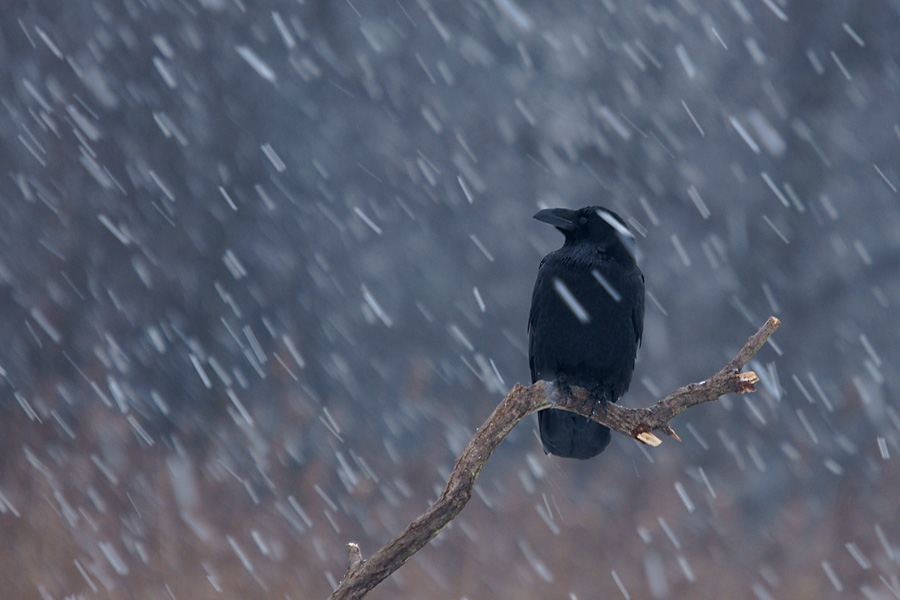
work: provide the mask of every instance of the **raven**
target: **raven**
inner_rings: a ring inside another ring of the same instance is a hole
[[[554,226],[565,235],[564,246],[542,258],[534,288],[528,326],[529,340],[529,360],[532,382],[542,380],[555,381],[563,394],[568,394],[571,385],[587,388],[596,403],[616,402],[628,389],[643,331],[644,303],[644,278],[634,259],[635,239],[622,219],[612,211],[596,205],[575,210],[559,208],[541,210],[534,215],[535,219]],[[588,459],[601,453],[612,440],[609,429],[579,414],[559,409],[546,409],[538,412],[539,430],[545,453],[571,458]]]

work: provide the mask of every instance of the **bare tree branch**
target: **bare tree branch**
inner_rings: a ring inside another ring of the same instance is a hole
[[[668,422],[686,409],[701,403],[715,400],[728,393],[742,393],[755,391],[754,385],[759,379],[754,372],[739,373],[751,357],[756,354],[781,323],[776,317],[770,317],[760,330],[750,337],[735,357],[710,379],[679,388],[649,408],[632,409],[609,403],[607,411],[595,411],[587,389],[572,387],[571,397],[563,397],[553,382],[540,381],[528,387],[517,384],[478,430],[457,459],[445,489],[431,507],[414,521],[400,534],[366,560],[362,559],[359,547],[354,543],[348,544],[349,566],[343,580],[330,596],[330,600],[362,599],[367,593],[401,566],[452,521],[470,499],[476,479],[489,457],[515,425],[529,414],[547,408],[558,408],[580,413],[620,433],[654,446],[662,443],[652,432],[657,429],[677,439]]]

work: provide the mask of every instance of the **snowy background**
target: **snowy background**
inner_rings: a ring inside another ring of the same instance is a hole
[[[579,462],[543,456],[532,419],[517,427],[486,466],[472,502],[448,530],[370,595],[374,598],[900,598],[900,410],[897,406],[900,284],[900,4],[895,0],[813,3],[778,0],[544,2],[503,0],[288,1],[170,0],[63,2],[12,0],[0,7],[0,580],[4,598],[325,598],[345,569],[347,540],[369,554],[424,510],[440,489],[456,454],[513,383],[528,380],[525,325],[537,263],[562,237],[530,217],[539,207],[602,204],[624,215],[636,230],[649,294],[644,341],[627,404],[636,407],[717,370],[771,313],[784,324],[751,365],[763,378],[759,393],[697,408],[672,423],[685,441],[647,450],[620,436],[598,460]]]

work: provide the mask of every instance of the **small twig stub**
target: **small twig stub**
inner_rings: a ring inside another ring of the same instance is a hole
[[[653,447],[659,446],[663,441],[653,434],[648,425],[644,423],[639,423],[632,431],[631,436],[644,443]]]

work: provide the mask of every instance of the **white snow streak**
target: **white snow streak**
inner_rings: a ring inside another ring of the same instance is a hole
[[[240,56],[263,78],[272,83],[277,83],[277,77],[275,73],[253,50],[246,46],[237,46],[235,49]]]
[[[590,316],[568,288],[560,279],[554,277],[553,282],[554,289],[567,306],[582,324],[586,324],[590,322]]]

